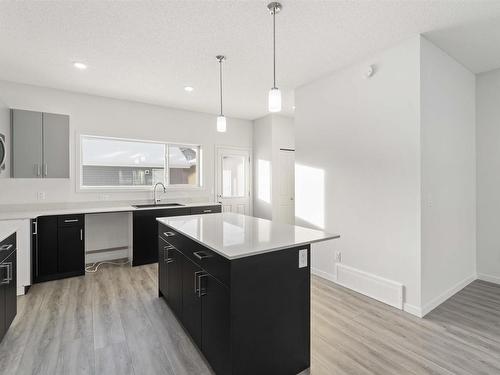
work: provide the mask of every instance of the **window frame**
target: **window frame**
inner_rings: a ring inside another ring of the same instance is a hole
[[[160,144],[165,146],[163,183],[167,190],[173,191],[176,190],[199,190],[203,189],[203,145],[184,142],[178,142],[158,141],[132,138],[114,137],[99,135],[77,134],[78,152],[76,160],[76,168],[78,177],[77,188],[77,192],[118,192],[151,191],[154,185],[147,185],[97,186],[89,186],[83,185],[83,138],[89,138],[133,142],[143,143]],[[196,164],[197,168],[196,173],[196,184],[170,184],[169,163],[169,148],[170,146],[197,148]]]

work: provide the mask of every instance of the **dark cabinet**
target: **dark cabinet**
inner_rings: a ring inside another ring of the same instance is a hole
[[[158,236],[158,226],[156,218],[161,217],[188,215],[190,214],[190,208],[179,208],[144,210],[138,210],[133,212],[133,266],[137,266],[157,262],[158,260],[157,240]]]
[[[61,216],[41,216],[32,222],[33,228],[32,250],[33,262],[33,278],[34,282],[39,282],[68,277],[82,275],[84,274],[85,259],[84,240],[84,215],[63,215]]]
[[[167,255],[168,257],[167,249],[168,245],[163,239],[159,237],[158,240],[158,280],[159,296],[167,297],[167,282],[168,284],[167,275],[167,269],[166,271],[167,263]]]
[[[204,289],[200,285],[204,272],[200,267],[187,258],[184,257],[183,261],[182,280],[182,323],[193,339],[198,346],[201,347],[202,341],[202,298],[205,293]]]
[[[16,255],[16,236],[15,234],[0,243],[0,340],[2,339],[9,328],[17,313],[17,302],[16,283],[17,279],[16,268],[17,264]],[[8,255],[4,254],[9,251]]]
[[[202,305],[201,321],[202,333],[202,343],[201,348],[203,353],[216,373],[222,375],[231,373],[230,348],[231,339],[230,334],[230,297],[228,288],[208,273],[201,277],[200,287],[204,290]]]
[[[221,205],[208,205],[210,206],[188,207],[179,207],[164,209],[158,209],[138,210],[133,212],[133,256],[132,265],[136,266],[158,262],[158,257],[159,253],[157,248],[158,228],[157,218],[164,217],[179,216],[195,214],[203,214],[221,212]]]
[[[167,296],[166,298],[171,308],[178,317],[182,316],[182,279],[183,255],[175,249],[166,249],[166,257],[167,287]]]

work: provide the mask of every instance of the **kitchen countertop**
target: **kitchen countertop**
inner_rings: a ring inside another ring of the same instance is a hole
[[[142,204],[153,203],[149,201],[133,202],[127,201],[109,201],[105,202],[87,202],[55,203],[26,204],[6,205],[0,205],[0,220],[28,219],[46,215],[84,214],[114,212],[125,212],[142,210],[163,209],[167,209],[204,206],[211,205],[216,205],[219,203],[207,202],[185,203],[180,202],[182,206],[164,206],[140,208],[132,207],[136,204]],[[171,202],[162,202],[166,204]]]
[[[338,234],[330,234],[323,231],[302,227],[234,213],[216,213],[212,214],[157,218],[157,221],[168,226],[230,260],[312,243],[339,238]]]
[[[1,222],[0,225],[0,241],[4,240],[19,229],[18,224],[19,223],[6,221],[7,222]]]

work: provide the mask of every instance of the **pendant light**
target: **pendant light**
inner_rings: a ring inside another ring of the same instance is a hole
[[[225,56],[221,55],[217,55],[216,57],[217,61],[218,59],[219,65],[220,76],[219,74],[220,81],[219,79],[220,85],[220,113],[218,117],[217,118],[217,131],[220,132],[226,132],[226,118],[223,114],[223,81],[222,68],[222,64],[225,59]]]
[[[267,7],[273,17],[273,87],[270,89],[268,99],[268,106],[269,112],[280,112],[282,108],[281,92],[276,86],[276,29],[275,20],[276,14],[280,12],[283,6],[278,2],[272,2],[267,5]]]

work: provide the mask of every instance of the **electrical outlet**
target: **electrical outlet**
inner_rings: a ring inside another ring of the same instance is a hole
[[[299,268],[302,268],[307,267],[308,263],[308,250],[306,249],[303,249],[299,250]]]
[[[335,260],[337,263],[341,263],[342,259],[342,255],[340,251],[336,251],[335,254]]]
[[[37,200],[45,200],[46,198],[46,193],[44,192],[37,192]]]

